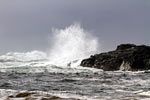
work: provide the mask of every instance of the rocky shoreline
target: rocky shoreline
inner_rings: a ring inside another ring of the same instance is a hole
[[[91,57],[83,60],[82,61],[80,65],[84,67],[90,67],[94,68],[103,69],[105,71],[114,71],[118,70],[127,71],[135,71],[150,70],[150,46],[142,45],[136,46],[138,45],[130,44],[120,44],[122,45],[118,45],[116,50],[104,53],[97,54],[90,56]]]

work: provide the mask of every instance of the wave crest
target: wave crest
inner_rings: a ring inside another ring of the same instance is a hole
[[[5,61],[3,62],[8,61],[27,61],[42,60],[47,59],[47,54],[41,51],[35,51],[37,50],[29,52],[24,53],[14,52],[10,52],[4,55],[0,56],[0,61]]]

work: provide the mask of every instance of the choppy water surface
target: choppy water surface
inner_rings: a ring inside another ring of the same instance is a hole
[[[7,72],[0,72],[0,89],[9,89],[21,91],[21,90],[36,91],[41,91],[58,94],[62,94],[75,95],[80,97],[94,99],[103,100],[108,100],[117,99],[115,100],[127,99],[136,98],[140,100],[145,99],[150,97],[148,96],[143,96],[139,95],[139,93],[144,92],[146,92],[150,90],[150,73],[138,72],[139,73],[131,72],[126,72],[118,71],[114,72],[94,71],[90,71],[89,69],[85,69],[85,71],[79,72],[70,73],[56,72],[58,73],[50,72],[30,73]],[[0,97],[4,96],[4,93],[1,92]]]

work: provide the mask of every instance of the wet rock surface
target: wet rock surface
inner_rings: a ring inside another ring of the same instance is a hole
[[[16,95],[12,95],[8,96],[5,100],[79,100],[81,99],[69,98],[62,98],[57,96],[53,96],[48,94],[40,94],[33,92],[34,93],[30,92],[21,92],[23,93],[19,93]]]
[[[84,67],[90,67],[95,68],[102,69],[106,71],[112,71],[119,70],[132,71],[145,70],[149,70],[150,68],[150,46],[141,45],[137,46],[133,44],[122,44],[118,46],[116,50],[104,53],[97,54],[93,55],[89,58],[82,60],[82,61],[80,65]]]

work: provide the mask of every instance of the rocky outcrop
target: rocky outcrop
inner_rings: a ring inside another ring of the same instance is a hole
[[[132,71],[145,70],[149,70],[150,68],[150,46],[147,46],[143,45],[137,46],[133,44],[122,44],[118,46],[116,50],[104,53],[92,55],[90,58],[86,59],[83,60],[80,65],[84,67],[90,67],[95,68],[102,69],[106,71],[124,70]]]

